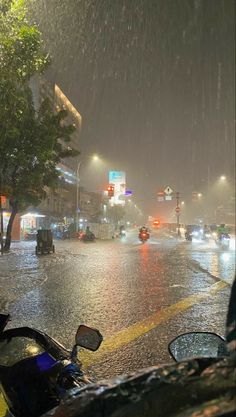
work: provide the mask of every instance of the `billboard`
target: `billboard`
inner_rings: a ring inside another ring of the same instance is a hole
[[[109,171],[109,184],[113,184],[114,186],[114,197],[112,197],[110,201],[112,205],[116,204],[125,205],[125,197],[124,199],[126,188],[126,175],[124,171]]]

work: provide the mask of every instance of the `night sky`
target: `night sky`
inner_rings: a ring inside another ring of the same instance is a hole
[[[202,190],[208,181],[221,174],[233,175],[234,158],[235,40],[235,0],[38,0],[33,3],[34,17],[39,24],[48,49],[52,56],[53,63],[47,76],[57,82],[83,116],[83,127],[81,137],[81,158],[85,158],[92,153],[96,152],[105,157],[110,167],[127,172],[127,183],[134,191],[139,204],[144,204],[151,211],[155,204],[155,194],[162,185],[168,185],[181,191]],[[98,178],[92,179],[90,175],[82,180],[91,188],[99,187]]]

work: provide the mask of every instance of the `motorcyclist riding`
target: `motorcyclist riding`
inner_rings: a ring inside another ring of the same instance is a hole
[[[92,233],[89,227],[90,226],[87,226],[86,229],[85,234],[83,238],[83,240],[88,241],[93,241],[95,238],[95,236],[93,232]]]
[[[225,226],[226,225],[222,223],[217,229],[218,239],[221,240],[224,235],[228,235],[228,228]]]
[[[143,226],[139,229],[139,238],[142,243],[143,243],[148,240],[150,236],[149,229],[147,227]]]
[[[124,225],[120,225],[119,230],[119,235],[120,237],[124,237],[126,235],[125,226]]]
[[[87,236],[91,236],[93,234],[90,230],[89,225],[88,227],[87,225],[86,230],[85,232]]]
[[[139,229],[139,233],[149,233],[149,231],[147,227],[143,226]]]
[[[209,238],[210,234],[210,230],[208,225],[204,225],[203,229],[202,230],[202,240],[207,240]]]

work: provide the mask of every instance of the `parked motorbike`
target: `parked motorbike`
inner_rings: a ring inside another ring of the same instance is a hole
[[[76,238],[77,239],[82,240],[83,237],[85,233],[83,230],[79,230],[81,231],[76,232],[75,236]]]
[[[84,233],[81,239],[82,241],[87,242],[93,242],[95,239],[95,235],[91,232],[89,233]]]
[[[70,238],[70,234],[68,230],[68,229],[61,230],[59,228],[58,230],[54,230],[53,233],[54,238],[59,240],[61,239],[63,240],[68,239]]]
[[[142,243],[144,243],[149,239],[150,235],[149,233],[145,231],[141,231],[139,234],[139,238]]]
[[[55,407],[67,398],[68,392],[74,388],[80,389],[92,382],[82,371],[82,365],[78,358],[78,348],[79,346],[95,352],[99,347],[103,339],[102,336],[98,330],[82,325],[78,327],[75,337],[75,343],[72,351],[69,351],[55,340],[44,333],[33,328],[27,327],[22,327],[4,330],[11,316],[4,314],[0,314],[0,376],[1,390],[10,413],[11,417],[38,417]]]

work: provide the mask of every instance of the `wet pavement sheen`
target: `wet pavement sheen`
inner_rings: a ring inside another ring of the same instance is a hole
[[[67,347],[71,347],[77,326],[82,323],[99,328],[105,339],[109,339],[118,332],[136,324],[190,296],[201,293],[222,279],[228,283],[223,289],[164,321],[156,327],[133,340],[108,353],[95,363],[91,357],[88,371],[97,378],[107,377],[170,360],[167,348],[168,341],[182,332],[194,330],[209,330],[223,334],[230,287],[234,274],[235,252],[231,249],[225,252],[219,250],[213,242],[188,243],[157,232],[152,234],[150,241],[143,245],[139,243],[136,232],[129,232],[125,240],[101,241],[86,244],[76,241],[55,241],[56,253],[37,257],[34,253],[34,242],[27,242],[13,245],[13,250],[0,259],[0,270],[1,310],[9,311],[12,316],[11,326],[30,325],[48,333],[57,339]]]

